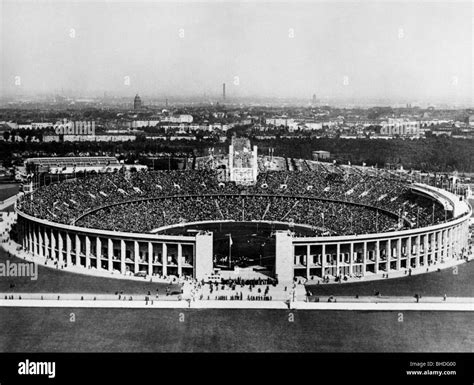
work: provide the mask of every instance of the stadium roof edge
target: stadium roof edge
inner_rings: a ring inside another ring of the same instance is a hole
[[[414,183],[409,187],[415,192],[421,193],[428,196],[442,204],[445,209],[449,211],[453,211],[453,217],[457,217],[469,211],[470,207],[467,202],[461,199],[461,198],[454,194],[445,190],[424,184],[418,183]]]

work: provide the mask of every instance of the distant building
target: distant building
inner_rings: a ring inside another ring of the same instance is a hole
[[[330,153],[329,151],[319,150],[317,151],[312,151],[312,156],[313,160],[317,161],[320,160],[326,160],[330,159]]]
[[[24,130],[34,130],[45,129],[53,126],[53,122],[34,122],[30,123],[26,123],[22,124],[23,123],[16,124],[16,127],[12,127],[12,128],[16,128]]]
[[[431,130],[430,131],[432,136],[452,136],[452,128],[450,127],[443,127],[439,128],[435,128]]]
[[[160,124],[161,121],[159,120],[135,120],[130,122],[130,126],[129,127],[134,129],[138,128],[147,127],[154,127]]]
[[[305,126],[307,130],[322,130],[323,126],[323,123],[321,122],[305,122],[304,125]]]
[[[286,117],[276,117],[274,118],[267,118],[265,121],[266,125],[271,125],[277,127],[283,126],[285,127],[289,126],[294,123],[294,119],[289,119]]]
[[[474,126],[474,115],[470,115],[469,118],[468,122],[470,126]]]
[[[24,162],[23,166],[15,166],[15,179],[22,182],[22,190],[25,194],[31,192],[45,183],[45,179],[40,178],[39,174],[57,175],[59,182],[61,176],[72,175],[81,172],[107,173],[117,171],[123,168],[126,170],[133,168],[136,170],[146,170],[147,166],[137,164],[133,165],[125,165],[119,162],[116,157],[104,156],[97,157],[56,157],[34,158],[27,158]]]
[[[160,119],[161,122],[166,123],[192,123],[193,121],[193,116],[188,114],[182,114],[178,116],[165,116]]]
[[[134,99],[134,110],[138,110],[142,109],[142,103],[141,99],[138,94],[137,94]]]
[[[43,135],[43,142],[113,142],[136,141],[136,135]]]
[[[252,147],[249,139],[233,137],[229,149],[229,176],[231,181],[244,185],[256,183],[258,171],[257,154],[257,145]]]

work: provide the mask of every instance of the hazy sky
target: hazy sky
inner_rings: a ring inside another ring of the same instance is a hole
[[[473,16],[471,2],[331,2],[198,2],[36,1],[0,2],[1,44],[0,58],[1,72],[1,89],[2,94],[69,91],[83,95],[104,94],[129,95],[184,96],[219,95],[224,81],[229,96],[296,97],[310,98],[314,92],[319,97],[344,98],[383,98],[393,100],[445,100],[451,102],[468,102],[472,96]],[[21,85],[15,85],[15,77],[20,76]]]

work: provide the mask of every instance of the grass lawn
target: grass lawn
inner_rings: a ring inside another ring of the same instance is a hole
[[[377,291],[384,296],[413,296],[417,293],[423,296],[437,296],[441,297],[445,294],[449,297],[457,296],[462,297],[474,297],[474,261],[457,266],[457,275],[455,269],[451,268],[435,272],[408,277],[381,280],[365,282],[347,283],[324,285],[307,285],[308,289],[316,296],[321,295],[350,296],[354,295],[367,296],[373,295]]]
[[[474,297],[474,261],[458,266],[457,273],[451,268],[437,272],[402,278],[363,282],[325,285],[308,285],[308,289],[316,296],[326,296],[330,295],[341,296],[371,296],[378,290],[382,296],[412,296],[417,293],[423,296],[437,296],[442,297],[445,293],[448,297],[457,296]],[[38,280],[33,281],[26,277],[0,277],[0,292],[65,292],[100,293],[114,293],[118,290],[128,294],[144,294],[150,291],[154,292],[158,289],[163,293],[168,284],[151,283],[147,281],[135,281],[97,277],[71,273],[39,266],[38,273]],[[5,262],[7,258],[5,251],[0,250],[0,262]],[[9,257],[11,261],[24,261],[14,257]],[[10,284],[14,284],[15,288],[10,288]]]
[[[164,294],[169,285],[165,283],[153,283],[143,280],[144,282],[119,279],[98,277],[72,273],[45,267],[39,265],[38,270],[38,280],[32,280],[28,277],[0,277],[0,292],[16,293],[27,292],[40,292],[49,293],[53,292],[72,293],[105,293],[112,294],[118,291],[122,291],[126,294],[141,294],[145,295],[148,292]],[[24,262],[23,260],[15,257],[8,257],[5,251],[1,248],[0,253],[0,262],[5,263],[7,259],[17,262]],[[171,285],[171,289],[179,287],[176,285]],[[10,288],[11,283],[16,286]]]
[[[14,204],[12,204],[8,206],[1,210],[3,212],[14,212]]]
[[[17,184],[0,184],[0,201],[3,201],[12,196],[18,193],[19,189],[19,185]]]
[[[398,322],[400,312],[346,311],[292,311],[295,322],[289,322],[289,310],[201,309],[105,309],[41,308],[0,308],[0,352],[119,352],[123,351],[140,352],[210,351],[227,352],[247,351],[252,352],[372,352],[471,351],[474,344],[474,321],[472,313],[460,312],[424,312],[408,311],[403,313],[403,322]],[[459,266],[457,276],[451,270],[399,279],[362,283],[321,286],[314,288],[336,295],[370,295],[377,289],[384,295],[411,295],[414,291],[425,295],[473,295],[474,263]],[[147,290],[163,292],[167,285],[93,277],[40,267],[38,281],[32,281],[28,278],[0,278],[0,292],[60,292],[113,293],[120,290],[130,294],[145,294]],[[6,253],[0,250],[0,263],[7,259]],[[76,322],[70,322],[70,314],[75,313]],[[180,313],[184,314],[184,322],[179,321]],[[16,284],[14,288],[8,287],[12,283]]]
[[[293,311],[294,321],[289,323],[289,310],[199,309],[86,309],[61,308],[0,308],[0,351],[5,352],[161,352],[372,352],[470,352],[474,343],[473,313],[459,312],[404,312],[403,322],[398,322],[399,312],[345,311]],[[75,314],[75,322],[70,321],[71,312]],[[185,321],[180,322],[180,312]]]

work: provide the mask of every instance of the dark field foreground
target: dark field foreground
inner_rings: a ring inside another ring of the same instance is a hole
[[[403,322],[399,322],[400,313],[394,312],[351,311],[293,311],[294,321],[290,322],[290,310],[233,310],[126,309],[0,308],[0,352],[178,352],[345,352],[472,352],[474,348],[474,314],[465,312],[403,312]],[[71,313],[75,313],[75,322],[70,321]]]
[[[38,280],[33,280],[29,277],[8,277],[0,276],[0,293],[7,293],[37,292],[42,293],[72,293],[95,294],[111,294],[122,291],[126,294],[141,294],[146,295],[148,291],[157,294],[164,294],[168,286],[173,290],[178,290],[179,285],[169,285],[166,283],[151,283],[144,279],[139,281],[100,277],[74,273],[64,271],[39,265],[38,268]],[[18,263],[25,263],[23,259],[10,256],[2,249],[0,249],[0,263],[6,263],[7,260]]]
[[[449,297],[474,297],[474,261],[460,265],[456,269],[452,268],[430,273],[408,277],[353,283],[341,283],[322,285],[307,285],[308,289],[316,296],[327,296],[331,295],[340,296],[373,296],[377,291],[383,296],[413,296],[417,293],[423,296],[437,296],[443,297],[445,293]],[[154,292],[164,293],[168,284],[164,283],[151,283],[145,279],[137,281],[89,276],[38,266],[38,280],[34,281],[27,277],[0,277],[0,292],[11,293],[32,292],[55,293],[106,293],[110,294],[119,291],[129,294],[145,294],[149,291]],[[0,249],[0,262],[6,263],[7,258],[12,262],[25,262],[13,256],[8,257],[4,250]],[[179,287],[172,285],[172,289]],[[11,284],[15,285],[12,289]]]
[[[413,296],[417,294],[427,297],[429,296],[442,297],[446,294],[449,297],[474,297],[474,261],[459,265],[455,268],[448,268],[440,271],[407,277],[352,283],[339,283],[324,285],[307,285],[308,290],[315,296],[327,296],[331,295],[340,296],[370,296],[378,292],[383,296]]]

